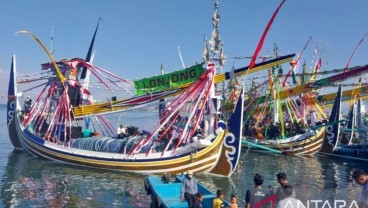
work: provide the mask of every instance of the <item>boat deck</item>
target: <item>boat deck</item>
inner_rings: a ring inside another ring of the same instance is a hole
[[[151,189],[153,193],[151,194],[155,194],[158,201],[162,203],[163,207],[178,208],[187,208],[188,206],[187,202],[180,199],[181,195],[181,181],[184,176],[177,176],[175,182],[163,183],[158,176],[149,176],[148,179]],[[212,207],[212,202],[217,196],[214,194],[205,187],[198,182],[198,191],[203,194],[203,200],[201,203],[203,207]],[[224,205],[228,205],[226,201],[224,201]]]

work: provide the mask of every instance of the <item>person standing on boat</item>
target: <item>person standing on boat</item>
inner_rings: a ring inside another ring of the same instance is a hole
[[[359,170],[355,170],[352,175],[352,177],[357,184],[361,185],[361,190],[362,190],[359,198],[358,201],[359,208],[368,208],[368,177],[364,171]]]
[[[277,203],[281,200],[285,198],[285,196],[283,196],[283,187],[286,185],[288,185],[288,182],[286,173],[281,172],[277,174],[276,174],[278,182],[280,185],[280,186],[276,191],[277,196],[276,203]],[[294,188],[291,196],[291,197],[295,198],[296,194],[295,195],[295,191]]]
[[[120,124],[120,126],[117,130],[118,138],[122,138],[126,136],[127,136],[126,129],[124,125]]]
[[[188,170],[187,174],[183,181],[182,180],[181,193],[181,199],[182,201],[186,200],[188,202],[188,206],[189,208],[193,208],[193,206],[196,200],[196,195],[198,192],[197,180],[193,177],[193,172],[189,170]]]
[[[31,100],[30,96],[27,96],[25,101],[24,104],[25,115],[27,115],[29,113],[32,103],[32,98]]]
[[[246,203],[245,208],[251,208],[255,207],[255,205],[261,202],[265,199],[270,195],[269,191],[267,191],[264,189],[262,187],[264,181],[264,177],[261,174],[257,173],[256,173],[254,177],[254,183],[255,187],[251,189],[248,189],[246,193],[246,200],[245,198]],[[259,207],[263,208],[267,208],[271,207],[271,203],[266,203],[266,204]]]

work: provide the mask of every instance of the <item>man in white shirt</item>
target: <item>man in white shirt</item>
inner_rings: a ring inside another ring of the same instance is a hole
[[[126,136],[127,136],[126,129],[122,124],[121,124],[119,128],[117,130],[118,138],[122,138]]]
[[[301,201],[297,199],[296,199],[292,196],[294,191],[292,187],[293,186],[288,185],[284,185],[282,188],[282,194],[284,197],[282,200],[277,203],[276,208],[305,208],[305,207]]]

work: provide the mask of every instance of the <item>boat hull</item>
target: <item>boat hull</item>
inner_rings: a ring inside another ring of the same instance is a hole
[[[214,136],[212,144],[208,147],[203,148],[194,152],[189,152],[178,156],[158,156],[158,153],[151,153],[156,154],[156,158],[150,158],[150,155],[146,156],[146,153],[133,154],[105,153],[70,148],[61,144],[57,144],[46,141],[32,134],[27,130],[24,129],[21,125],[17,125],[18,136],[24,149],[31,154],[42,158],[70,164],[99,168],[140,173],[151,173],[160,174],[169,172],[174,174],[186,172],[189,169],[195,172],[205,172],[211,168],[217,162],[224,138],[224,133],[223,131]],[[173,152],[166,152],[167,155],[171,154]]]
[[[10,140],[15,150],[22,150],[23,148],[18,137],[16,130],[16,122],[15,120],[17,108],[16,95],[16,89],[15,77],[16,69],[15,60],[15,56],[13,56],[11,66],[10,76],[8,88],[8,92],[7,111],[7,120],[8,132]]]
[[[349,159],[365,161],[368,162],[368,148],[362,145],[338,145],[338,147],[331,153],[323,153],[321,152],[320,154]]]
[[[255,147],[251,147],[251,149],[268,151],[273,150],[279,151],[284,154],[291,155],[312,155],[319,151],[321,147],[325,130],[325,126],[315,131],[310,131],[308,136],[306,135],[302,138],[297,138],[293,139],[293,138],[282,140],[277,140],[255,141],[257,140],[250,141],[262,147],[258,147],[260,148]],[[249,146],[243,143],[243,148],[247,148]],[[298,136],[303,136],[302,134]]]

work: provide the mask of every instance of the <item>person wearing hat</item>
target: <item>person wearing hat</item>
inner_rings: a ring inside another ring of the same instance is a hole
[[[182,201],[186,200],[188,202],[188,206],[189,208],[193,208],[194,204],[196,200],[196,196],[198,192],[198,188],[196,179],[193,176],[193,172],[190,170],[188,170],[187,174],[183,181],[182,180],[181,193],[181,199]]]
[[[286,185],[288,185],[288,182],[286,173],[281,172],[277,174],[276,174],[278,182],[280,185],[280,186],[276,191],[277,196],[276,203],[277,203],[286,197],[282,194],[284,193],[283,191],[283,187]],[[292,193],[290,197],[295,198],[296,194],[295,195],[295,191],[296,190],[292,189]]]

